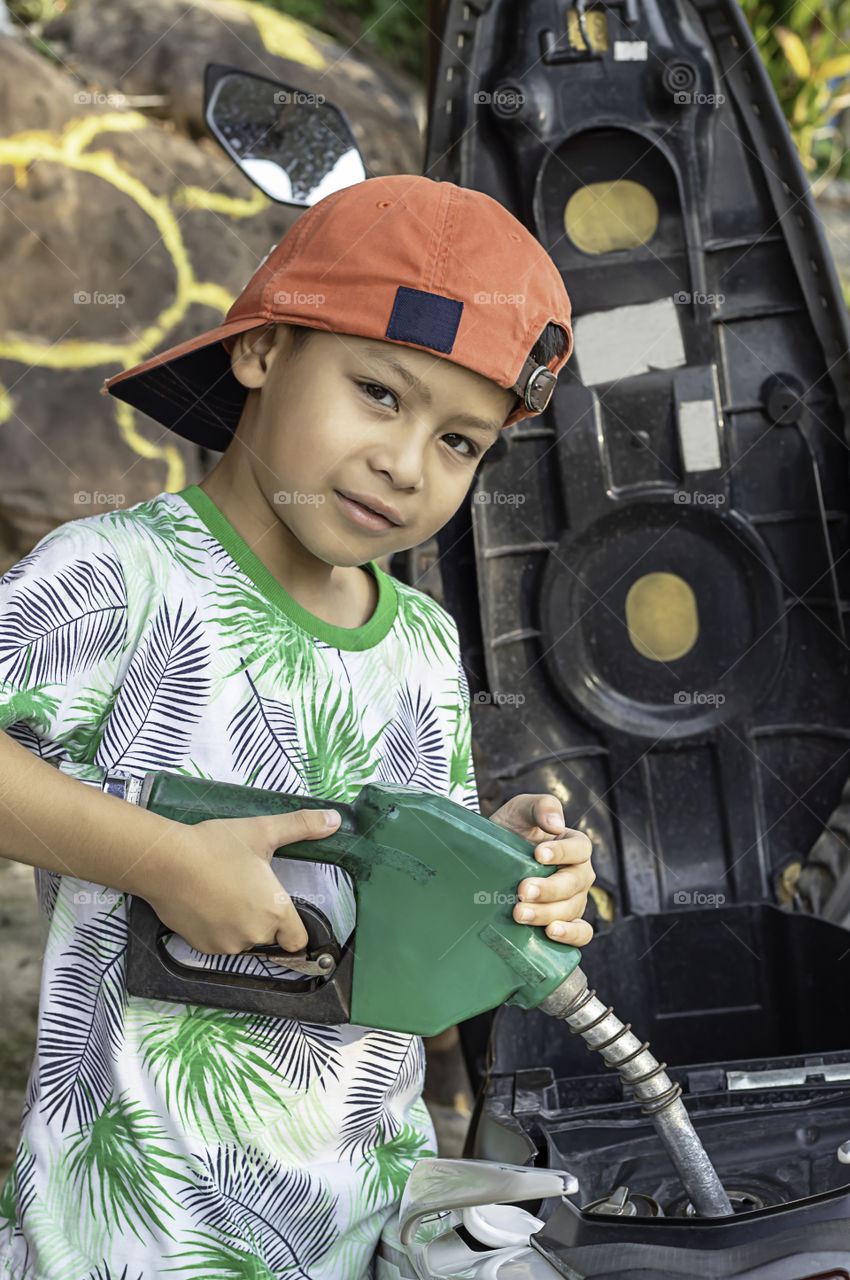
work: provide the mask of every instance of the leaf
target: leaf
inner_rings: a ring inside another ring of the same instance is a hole
[[[814,83],[818,84],[836,79],[843,79],[850,75],[850,54],[843,54],[826,59],[817,66],[813,77]]]
[[[154,1229],[173,1239],[163,1211],[181,1207],[162,1181],[167,1178],[190,1183],[185,1159],[181,1153],[166,1146],[170,1139],[158,1116],[123,1095],[117,1098],[110,1097],[94,1119],[71,1138],[66,1147],[67,1172],[86,1197],[92,1220],[104,1219],[119,1233],[129,1229],[145,1245],[149,1244],[148,1236]],[[167,1161],[176,1162],[179,1168],[169,1167]]]
[[[324,1090],[326,1075],[338,1081],[341,1064],[339,1050],[342,1040],[338,1027],[298,1022],[292,1019],[262,1016],[251,1021],[250,1032],[261,1039],[263,1053],[274,1070],[288,1085],[299,1093],[309,1090],[317,1081]]]
[[[164,598],[143,647],[135,655],[121,687],[102,739],[98,762],[114,768],[120,765],[140,772],[176,765],[184,760],[188,752],[192,728],[199,720],[208,702],[210,655],[204,628],[195,612],[183,619],[184,600],[180,599],[175,616],[170,615],[167,602]]]
[[[363,1055],[353,1083],[346,1096],[346,1117],[340,1133],[339,1152],[351,1160],[365,1158],[369,1150],[388,1141],[396,1135],[400,1127],[390,1105],[392,1099],[410,1088],[420,1071],[416,1037],[400,1033],[375,1030],[368,1033],[364,1040]]]
[[[197,1005],[187,1005],[164,1020],[154,1006],[133,1003],[132,1018],[138,1033],[132,1032],[143,1068],[151,1074],[158,1092],[164,1093],[166,1107],[176,1113],[187,1132],[200,1128],[213,1133],[218,1140],[250,1133],[260,1116],[256,1103],[263,1096],[279,1110],[286,1110],[275,1065],[266,1055],[266,1046],[253,1031],[251,1023],[241,1016]]]
[[[194,1189],[181,1193],[189,1209],[203,1224],[218,1232],[224,1244],[248,1246],[267,1267],[273,1276],[285,1275],[287,1280],[310,1280],[310,1269],[317,1268],[329,1250],[337,1233],[335,1218],[337,1199],[319,1178],[304,1170],[283,1168],[257,1148],[249,1145],[242,1149],[225,1145],[199,1159],[200,1168]],[[187,1253],[167,1255],[176,1260],[183,1259],[183,1275],[198,1269],[205,1280],[216,1273],[194,1247]],[[211,1241],[213,1236],[199,1237]]]
[[[386,726],[380,741],[382,756],[378,771],[379,778],[426,791],[445,793],[448,786],[448,774],[443,733],[437,710],[431,699],[421,688],[417,689],[415,703],[409,685],[404,685],[397,691],[397,709],[395,718]]]
[[[21,584],[0,613],[0,672],[19,689],[67,681],[68,677],[119,655],[122,649],[127,623],[126,591],[120,564],[110,555],[98,555],[66,565],[56,573]]]
[[[449,657],[453,663],[457,660],[458,644],[456,624],[449,614],[434,600],[424,593],[397,582],[398,609],[396,626],[412,652],[420,654],[427,659],[432,658],[439,663]]]
[[[397,1134],[387,1142],[369,1151],[359,1167],[366,1170],[365,1178],[369,1198],[377,1205],[385,1205],[400,1199],[413,1165],[418,1159],[437,1154],[429,1147],[427,1138],[411,1126],[403,1124]]]
[[[74,1109],[78,1127],[92,1121],[112,1092],[112,1070],[123,1040],[123,1016],[126,999],[124,984],[124,958],[127,942],[127,919],[114,907],[96,914],[91,921],[79,924],[74,944],[63,954],[66,963],[57,965],[50,977],[40,1045],[40,1076],[42,1095],[39,1110],[50,1124],[61,1111],[60,1127],[64,1130]]]
[[[776,38],[793,72],[799,79],[804,81],[808,80],[811,74],[811,65],[805,45],[799,35],[784,27],[777,25],[774,30]]]
[[[285,687],[312,682],[315,678],[316,652],[312,637],[298,626],[252,584],[233,574],[222,574],[216,581],[216,599],[223,611],[216,620],[224,636],[234,637],[231,644],[223,646],[225,651],[234,648],[243,649],[246,655],[228,674],[232,674],[248,666],[255,668],[254,675],[259,680],[269,669],[274,672],[276,681]]]
[[[295,716],[290,703],[262,696],[246,668],[245,674],[250,694],[226,727],[233,750],[233,763],[249,785],[286,793],[301,793],[306,786],[300,765],[301,750]]]
[[[301,766],[310,795],[330,799],[348,799],[374,777],[376,765],[372,757],[373,748],[383,732],[383,727],[369,740],[362,733],[362,718],[349,687],[337,688],[335,697],[331,686],[322,698],[316,690],[309,688],[300,691],[300,717],[305,745]]]

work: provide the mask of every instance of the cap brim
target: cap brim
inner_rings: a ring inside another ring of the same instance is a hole
[[[231,321],[154,356],[130,369],[105,380],[103,390],[134,407],[186,439],[210,450],[224,452],[232,438],[239,421],[247,393],[231,371],[230,355],[222,341],[269,322],[261,317],[249,317]]]

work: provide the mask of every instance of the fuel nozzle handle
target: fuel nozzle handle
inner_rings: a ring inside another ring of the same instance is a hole
[[[681,1087],[671,1081],[664,1068],[649,1051],[648,1042],[641,1042],[615,1014],[598,999],[579,966],[561,985],[537,1006],[540,1010],[566,1022],[573,1032],[581,1035],[588,1047],[600,1053],[605,1063],[618,1071],[623,1082],[632,1086],[645,1114],[649,1116],[698,1214],[707,1217],[722,1217],[734,1213],[730,1201],[681,1101]]]

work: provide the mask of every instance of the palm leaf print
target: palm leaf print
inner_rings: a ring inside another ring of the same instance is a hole
[[[66,963],[57,965],[49,989],[48,1010],[43,1016],[40,1048],[42,1097],[40,1112],[51,1122],[61,1112],[60,1126],[65,1129],[73,1108],[79,1128],[93,1120],[111,1094],[113,1061],[117,1058],[123,1038],[123,1016],[126,997],[124,986],[124,957],[127,941],[127,921],[119,911],[123,898],[108,911],[98,912],[90,922],[79,922],[74,944],[65,951]]]
[[[75,561],[51,575],[19,586],[0,615],[0,673],[19,688],[26,682],[35,686],[66,681],[72,675],[120,653],[126,630],[127,603],[125,586],[120,566],[112,555],[96,555],[90,559]]]
[[[180,1193],[193,1214],[222,1237],[222,1243],[248,1245],[274,1276],[285,1275],[288,1280],[310,1280],[310,1269],[318,1266],[332,1245],[336,1232],[335,1215],[337,1200],[319,1179],[304,1170],[283,1168],[256,1147],[248,1146],[242,1149],[226,1145],[204,1155],[195,1188]],[[187,1253],[168,1255],[176,1260],[183,1259],[183,1275],[202,1267],[205,1278],[214,1273],[193,1247],[187,1261]]]
[[[101,741],[100,762],[142,771],[179,764],[188,752],[192,728],[200,718],[207,703],[209,687],[209,649],[197,611],[183,618],[184,600],[180,601],[172,618],[167,601],[163,599],[145,644],[134,658],[121,687]]]
[[[25,1219],[28,1207],[32,1204],[36,1193],[32,1175],[35,1167],[35,1156],[29,1149],[23,1137],[18,1146],[15,1161],[0,1195],[0,1219],[10,1227],[16,1229]]]
[[[425,1136],[409,1125],[403,1123],[398,1133],[387,1142],[369,1152],[359,1166],[368,1170],[365,1174],[367,1193],[372,1203],[385,1205],[400,1198],[414,1163],[422,1157],[437,1155],[429,1146]]]
[[[398,1133],[400,1126],[388,1103],[392,1095],[407,1089],[420,1072],[417,1038],[400,1033],[375,1030],[368,1035],[362,1059],[353,1083],[346,1096],[346,1118],[341,1130],[339,1152],[353,1161],[357,1157],[364,1159],[370,1149],[387,1142]]]
[[[446,790],[448,783],[444,736],[437,710],[430,698],[421,688],[417,689],[415,703],[410,689],[406,684],[398,691],[396,716],[387,726],[381,741],[383,754],[377,775],[382,779],[424,790],[441,793]]]
[[[397,583],[398,609],[396,624],[407,645],[414,652],[443,664],[448,658],[455,663],[459,644],[456,624],[447,611],[428,595],[404,584]]]
[[[276,1280],[285,1273],[273,1272],[264,1260],[253,1253],[247,1253],[206,1233],[196,1232],[193,1237],[195,1242],[191,1251],[192,1262],[180,1267],[169,1269],[179,1271],[181,1277],[189,1276],[190,1271],[207,1280],[213,1277],[217,1280]]]
[[[148,1243],[140,1227],[149,1235],[153,1228],[173,1238],[160,1212],[170,1205],[180,1208],[165,1186],[164,1178],[190,1183],[184,1158],[164,1145],[169,1140],[158,1116],[122,1096],[109,1099],[96,1118],[68,1141],[66,1158],[69,1172],[88,1200],[92,1219],[105,1218],[116,1231],[133,1231],[142,1243]],[[181,1165],[179,1170],[169,1166],[167,1160]]]
[[[247,669],[245,674],[249,687],[249,696],[228,725],[228,734],[232,744],[235,767],[242,772],[246,784],[282,792],[299,793],[304,789],[304,777],[297,763],[300,759],[301,753],[294,713],[290,703],[262,696]]]
[[[140,535],[148,540],[155,556],[165,563],[176,560],[186,569],[200,578],[206,575],[195,568],[204,562],[191,540],[182,539],[179,533],[189,530],[196,541],[197,518],[187,521],[177,521],[167,501],[155,498],[127,510],[118,509],[109,513],[109,519],[112,524],[111,533],[116,528],[122,532],[126,531],[136,542]]]
[[[257,1040],[247,1018],[200,1006],[188,1005],[165,1020],[150,1002],[134,1002],[130,1009],[134,1031],[128,1017],[128,1031],[136,1042],[143,1068],[152,1074],[158,1091],[164,1091],[166,1107],[174,1110],[187,1132],[204,1131],[221,1140],[230,1133],[236,1136],[250,1132],[260,1117],[257,1105],[261,1098],[275,1105],[276,1111],[286,1110],[276,1069],[258,1050]]]
[[[108,721],[119,693],[119,689],[113,689],[105,682],[101,681],[100,685],[91,684],[78,696],[70,708],[68,715],[74,727],[70,732],[65,733],[54,731],[54,736],[62,742],[71,758],[76,762],[94,763]]]
[[[374,776],[376,766],[371,752],[384,731],[384,725],[368,741],[363,735],[361,714],[356,705],[350,687],[338,688],[335,695],[330,688],[324,696],[309,690],[301,698],[301,721],[304,733],[305,749],[302,766],[310,795],[326,798],[346,799],[356,794],[361,787]]]
[[[50,684],[14,692],[8,699],[0,700],[0,722],[8,729],[12,726],[20,726],[22,743],[37,754],[42,754],[37,748],[39,736],[46,737],[50,734],[53,721],[60,701],[59,697],[44,692],[45,687],[50,688]],[[23,734],[29,734],[27,740],[23,740]]]
[[[311,636],[294,623],[249,581],[232,574],[224,574],[217,580],[216,599],[222,610],[217,620],[223,636],[233,637],[232,643],[223,646],[224,650],[236,648],[244,650],[246,655],[227,674],[233,674],[248,665],[254,668],[255,678],[259,679],[271,669],[283,687],[314,680],[317,655]]]
[[[89,1272],[85,1280],[133,1280],[127,1264],[125,1265],[120,1273],[111,1270],[108,1262],[104,1260],[95,1270]],[[140,1272],[136,1280],[145,1280],[144,1274]]]
[[[320,1024],[303,1023],[287,1018],[261,1017],[253,1018],[250,1025],[251,1034],[256,1037],[275,1072],[299,1093],[309,1089],[318,1080],[324,1089],[326,1075],[335,1081],[339,1079],[340,1063],[339,1049],[342,1038],[337,1027]]]

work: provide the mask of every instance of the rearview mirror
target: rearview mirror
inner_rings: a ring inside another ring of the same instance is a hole
[[[365,165],[344,113],[321,97],[256,74],[217,64],[208,64],[205,70],[205,119],[214,137],[245,174],[262,191],[274,201],[306,207],[315,204],[326,195],[366,178]]]

